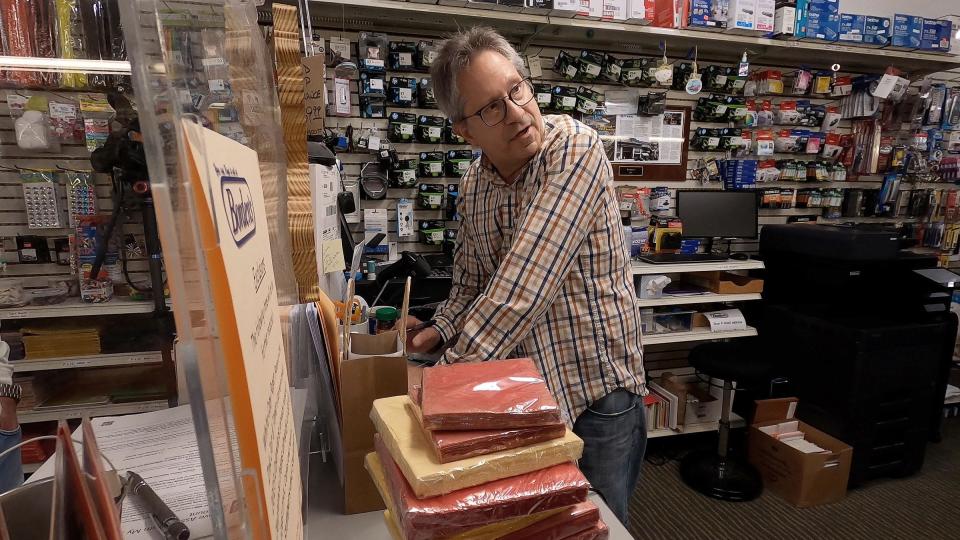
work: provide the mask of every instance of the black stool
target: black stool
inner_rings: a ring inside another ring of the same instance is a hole
[[[749,501],[759,496],[763,486],[759,473],[749,463],[728,456],[728,446],[730,431],[730,412],[734,381],[759,380],[768,375],[772,368],[760,360],[755,340],[737,340],[732,342],[719,342],[702,344],[692,349],[689,356],[689,362],[697,371],[724,381],[721,414],[718,433],[719,443],[716,452],[708,451],[693,452],[683,459],[680,466],[681,477],[688,486],[705,495],[727,501]]]

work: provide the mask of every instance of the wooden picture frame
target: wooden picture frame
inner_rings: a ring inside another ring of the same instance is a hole
[[[690,107],[675,107],[667,106],[664,113],[675,112],[683,113],[682,128],[683,140],[681,150],[680,164],[646,163],[639,161],[611,161],[614,172],[614,180],[623,182],[640,181],[682,182],[687,180],[687,167],[690,138],[690,123],[692,111]]]

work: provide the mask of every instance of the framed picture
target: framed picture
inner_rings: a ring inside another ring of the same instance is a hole
[[[689,107],[668,107],[662,114],[652,116],[630,115],[621,115],[609,117],[612,129],[601,134],[607,155],[613,166],[615,181],[636,181],[640,180],[673,181],[681,182],[687,180],[687,161],[689,145],[690,117],[691,111]]]

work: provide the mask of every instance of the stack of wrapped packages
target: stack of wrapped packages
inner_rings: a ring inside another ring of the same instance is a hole
[[[423,370],[422,385],[413,389],[410,395],[375,400],[371,417],[376,428],[375,451],[367,455],[365,463],[386,505],[385,523],[396,540],[491,540],[495,539],[578,540],[607,539],[609,532],[596,506],[588,500],[589,483],[574,463],[581,455],[584,443],[563,424],[558,406],[533,362],[527,358],[433,367]]]

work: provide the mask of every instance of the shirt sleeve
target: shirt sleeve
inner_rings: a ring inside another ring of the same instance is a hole
[[[448,300],[438,308],[434,318],[436,322],[435,326],[444,342],[449,341],[458,331],[462,324],[465,315],[481,291],[488,276],[479,263],[474,249],[471,224],[469,216],[462,213],[462,220],[457,235],[452,274],[452,286]]]
[[[489,360],[506,357],[529,332],[534,324],[554,302],[569,272],[579,255],[594,221],[591,216],[596,213],[601,193],[613,174],[599,138],[593,131],[575,132],[548,152],[541,185],[529,204],[511,247],[464,319],[460,337],[454,346],[445,353],[443,361],[449,362]]]

